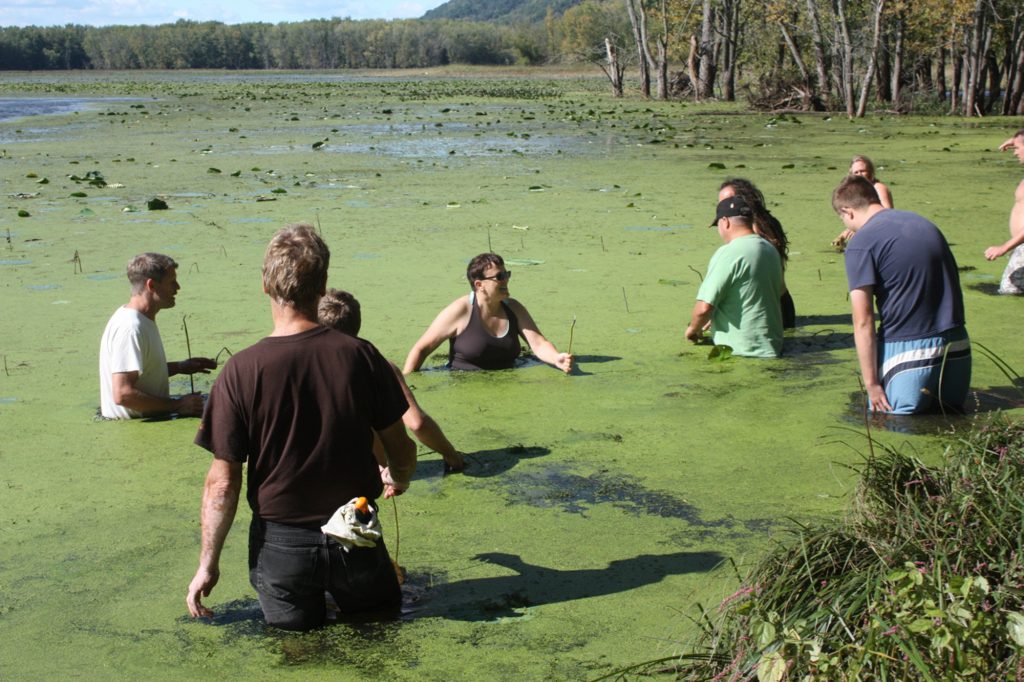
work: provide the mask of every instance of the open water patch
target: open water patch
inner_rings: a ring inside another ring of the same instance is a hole
[[[512,503],[538,507],[559,508],[567,512],[584,515],[593,505],[610,504],[632,515],[679,519],[693,526],[713,528],[730,527],[736,524],[731,519],[705,520],[698,508],[676,495],[646,488],[640,480],[623,474],[604,471],[588,475],[582,475],[554,465],[541,470],[515,472],[502,479],[501,493]]]
[[[0,121],[14,120],[28,117],[37,116],[66,114],[84,110],[95,104],[102,104],[110,102],[138,101],[140,98],[58,98],[44,97],[22,98],[0,97]]]
[[[29,265],[33,261],[24,259],[0,259],[0,266],[12,266]]]

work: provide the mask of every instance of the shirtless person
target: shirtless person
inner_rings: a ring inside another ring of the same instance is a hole
[[[1008,264],[1003,273],[998,292],[1002,294],[1024,294],[1024,180],[1016,187],[1014,204],[1010,214],[1009,223],[1010,239],[1001,245],[990,247],[983,253],[988,260],[994,260],[1012,251]],[[1024,165],[1024,128],[1021,128],[1009,139],[1000,145],[999,150],[1004,151],[1012,148],[1019,161]]]

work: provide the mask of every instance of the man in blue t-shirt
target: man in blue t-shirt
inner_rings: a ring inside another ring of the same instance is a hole
[[[963,299],[956,263],[944,236],[933,223],[914,213],[883,208],[872,184],[863,178],[850,175],[833,192],[832,205],[846,227],[854,232],[845,254],[856,347],[870,408],[899,415],[949,409],[961,410],[967,396],[971,370],[970,343],[966,332]],[[874,305],[881,319],[876,333],[874,319]]]

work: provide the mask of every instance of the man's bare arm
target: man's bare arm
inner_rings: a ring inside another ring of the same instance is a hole
[[[186,416],[199,416],[204,408],[201,394],[190,394],[177,398],[165,398],[152,395],[137,388],[139,372],[116,372],[112,374],[112,398],[116,404],[144,415],[166,413],[176,413]]]
[[[891,412],[892,408],[881,384],[878,372],[877,340],[873,310],[873,287],[868,286],[855,289],[850,292],[855,343],[863,380],[872,408],[877,411]]]
[[[214,458],[205,481],[201,512],[201,546],[199,566],[189,587],[186,601],[192,617],[209,617],[213,615],[212,611],[201,603],[202,597],[207,597],[219,580],[219,560],[225,541],[234,519],[240,494],[242,479],[242,463]]]
[[[993,260],[1002,256],[1024,243],[1024,180],[1018,186],[1015,192],[1015,201],[1011,210],[1009,222],[1010,239],[1002,245],[988,247],[985,252],[985,257],[989,260]]]

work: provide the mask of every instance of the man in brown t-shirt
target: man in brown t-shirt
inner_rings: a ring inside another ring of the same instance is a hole
[[[388,497],[405,492],[415,468],[415,447],[406,434],[401,418],[408,406],[391,368],[373,346],[317,324],[317,303],[325,291],[330,251],[310,225],[293,225],[278,232],[268,246],[263,268],[264,291],[270,296],[274,330],[270,336],[231,357],[213,386],[195,442],[214,454],[204,489],[202,508],[202,542],[199,567],[189,587],[187,603],[192,616],[212,616],[212,612],[200,602],[218,582],[220,554],[235,513],[240,493],[243,463],[247,463],[247,498],[254,514],[250,530],[250,580],[257,591],[267,623],[283,628],[303,630],[322,625],[326,616],[325,592],[330,592],[341,611],[350,612],[399,606],[402,594],[382,539],[373,547],[344,548],[319,530],[336,509],[355,497]],[[374,430],[385,447],[389,467],[381,474],[372,451]]]

